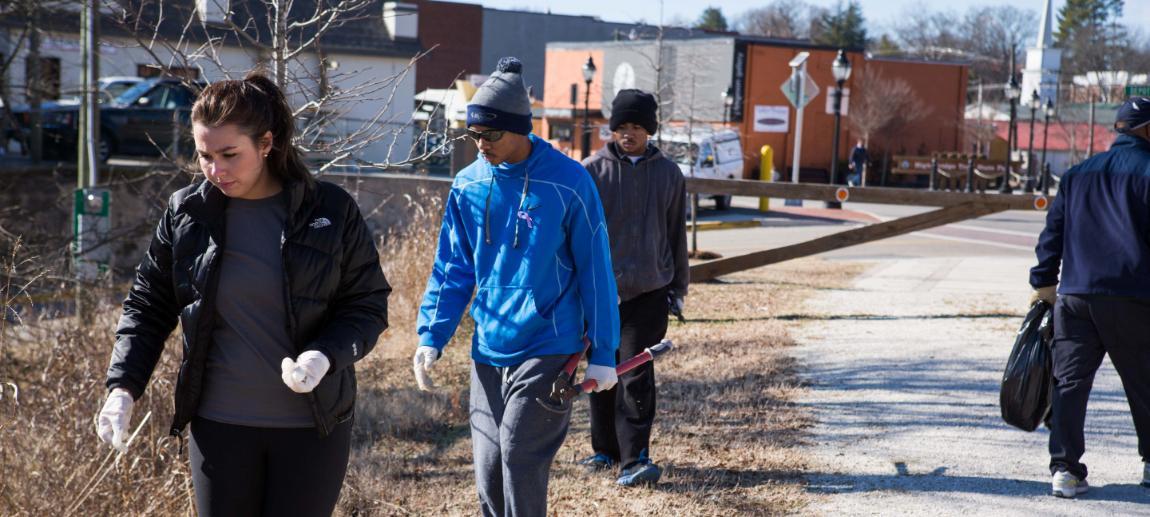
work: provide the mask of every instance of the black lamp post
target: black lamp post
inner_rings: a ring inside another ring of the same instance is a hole
[[[838,155],[841,119],[841,107],[843,87],[851,72],[851,66],[844,51],[840,49],[836,58],[832,65],[832,72],[836,85],[833,96],[833,112],[834,120],[832,144],[831,183],[836,185],[840,183],[838,175]],[[830,201],[825,203],[827,208],[841,208],[841,203],[837,201]]]
[[[575,129],[577,126],[576,118],[577,110],[577,83],[572,83],[570,86],[570,102],[572,106],[571,115],[571,131],[570,135],[571,145],[571,154],[573,155],[578,144],[576,140],[577,136]]]
[[[730,111],[734,101],[733,90],[733,86],[728,86],[726,90],[722,93],[723,105],[723,127],[727,125],[730,118]]]
[[[1040,189],[1045,196],[1048,191],[1050,178],[1046,171],[1046,158],[1048,138],[1048,133],[1050,118],[1055,115],[1055,108],[1051,99],[1048,99],[1045,106],[1044,113],[1044,135],[1042,147],[1042,153],[1040,169]]]
[[[1027,175],[1024,184],[1023,191],[1031,194],[1034,190],[1035,177],[1033,164],[1034,152],[1034,139],[1036,116],[1037,111],[1042,108],[1042,101],[1037,90],[1033,90],[1029,101],[1030,115],[1029,138],[1027,160]]]
[[[1005,194],[1013,193],[1010,185],[1011,165],[1011,155],[1015,144],[1014,140],[1015,136],[1014,129],[1016,123],[1017,113],[1017,104],[1022,91],[1016,80],[1012,66],[1010,72],[1010,78],[1004,90],[1005,94],[1009,101],[1010,105],[1010,119],[1008,131],[1006,166],[999,192]]]
[[[582,138],[582,158],[585,159],[589,156],[590,148],[589,104],[589,100],[590,86],[596,71],[596,67],[591,56],[582,67],[582,72],[586,87],[585,96]]]

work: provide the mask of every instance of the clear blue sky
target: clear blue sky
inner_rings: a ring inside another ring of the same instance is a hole
[[[653,0],[481,0],[452,0],[480,4],[488,7],[502,9],[520,9],[536,11],[550,11],[556,14],[589,15],[611,21],[634,22],[641,20],[651,23],[659,22],[659,0]],[[860,0],[870,33],[881,34],[909,9],[920,7],[934,11],[951,10],[961,12],[972,6],[987,6],[1004,4],[998,0]],[[664,21],[679,20],[693,21],[698,18],[703,6],[709,5],[719,7],[730,22],[734,22],[745,11],[768,4],[770,0],[663,0]],[[1150,0],[1125,0],[1124,17],[1128,26],[1140,28],[1133,20],[1150,20]],[[1021,8],[1028,8],[1038,12],[1043,8],[1044,0],[1017,0],[1009,3]],[[804,0],[809,3],[833,8],[838,4],[838,0]],[[1053,5],[1055,16],[1065,0],[1054,0]]]

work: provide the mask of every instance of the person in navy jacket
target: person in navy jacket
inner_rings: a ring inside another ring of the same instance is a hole
[[[1087,467],[1079,461],[1084,453],[1084,419],[1094,376],[1107,353],[1123,382],[1139,439],[1138,451],[1144,463],[1142,485],[1150,488],[1150,388],[1150,97],[1131,97],[1118,108],[1115,127],[1119,135],[1109,150],[1094,156],[1065,172],[1036,249],[1038,264],[1030,270],[1030,284],[1034,289],[1031,304],[1041,299],[1054,306],[1053,370],[1055,381],[1049,446],[1053,496],[1072,497],[1087,491]]]

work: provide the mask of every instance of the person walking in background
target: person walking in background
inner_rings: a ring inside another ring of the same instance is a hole
[[[190,422],[190,461],[198,515],[330,515],[336,505],[347,468],[356,395],[353,364],[370,352],[387,324],[388,285],[372,237],[354,199],[337,185],[314,180],[293,144],[294,118],[281,90],[266,77],[254,73],[242,80],[219,81],[205,88],[192,108],[193,135],[204,180],[173,193],[123,306],[106,382],[110,392],[96,422],[98,437],[123,452],[134,403],[143,394],[171,332],[179,322],[183,333],[183,355],[176,383],[171,434],[179,436]]]
[[[658,129],[656,100],[650,93],[626,88],[617,93],[612,105],[609,124],[614,139],[583,163],[595,179],[608,225],[614,274],[619,290],[621,331],[617,360],[627,360],[665,338],[668,325],[668,310],[681,314],[689,282],[685,211],[686,191],[684,178],[678,166],[648,140]],[[656,386],[654,364],[649,362],[620,377],[616,388],[592,394],[590,398],[591,443],[594,454],[580,462],[592,470],[621,466],[617,483],[623,486],[657,483],[662,470],[652,462],[650,452],[651,431],[656,412]]]
[[[866,170],[866,166],[869,159],[869,155],[867,149],[865,148],[863,140],[859,139],[850,154],[848,167],[851,172],[847,176],[848,186],[857,186],[862,184],[862,180]]]
[[[1088,491],[1087,466],[1079,461],[1085,452],[1084,427],[1087,404],[1095,375],[1104,357],[1108,354],[1123,383],[1138,436],[1138,451],[1144,463],[1141,486],[1150,487],[1150,337],[1150,97],[1130,97],[1117,110],[1115,128],[1120,134],[1109,150],[1094,156],[1065,172],[1047,216],[1046,224],[1036,248],[1037,264],[1030,270],[1030,284],[1034,289],[1031,304],[1040,299],[1054,306],[1053,368],[1054,380],[1049,448],[1053,496],[1072,498]]]
[[[503,58],[490,78],[478,89],[467,109],[468,132],[479,148],[480,157],[456,176],[446,203],[435,261],[418,317],[419,345],[413,357],[413,371],[421,389],[430,387],[430,369],[454,334],[469,300],[475,327],[471,347],[470,416],[474,469],[483,516],[547,516],[547,493],[550,466],[567,433],[571,410],[559,414],[543,407],[536,399],[547,399],[568,358],[584,351],[584,335],[591,343],[585,379],[597,381],[597,390],[607,390],[616,383],[615,354],[619,337],[619,320],[608,235],[594,183],[584,168],[533,134],[530,102],[521,77],[522,65],[516,58]]]

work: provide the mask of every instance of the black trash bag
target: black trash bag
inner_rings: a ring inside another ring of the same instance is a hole
[[[1053,310],[1049,304],[1040,300],[1031,307],[1017,335],[1002,378],[1000,393],[1001,416],[1005,422],[1024,431],[1033,431],[1044,421],[1048,422],[1054,382],[1053,378],[1051,344],[1053,333]]]

